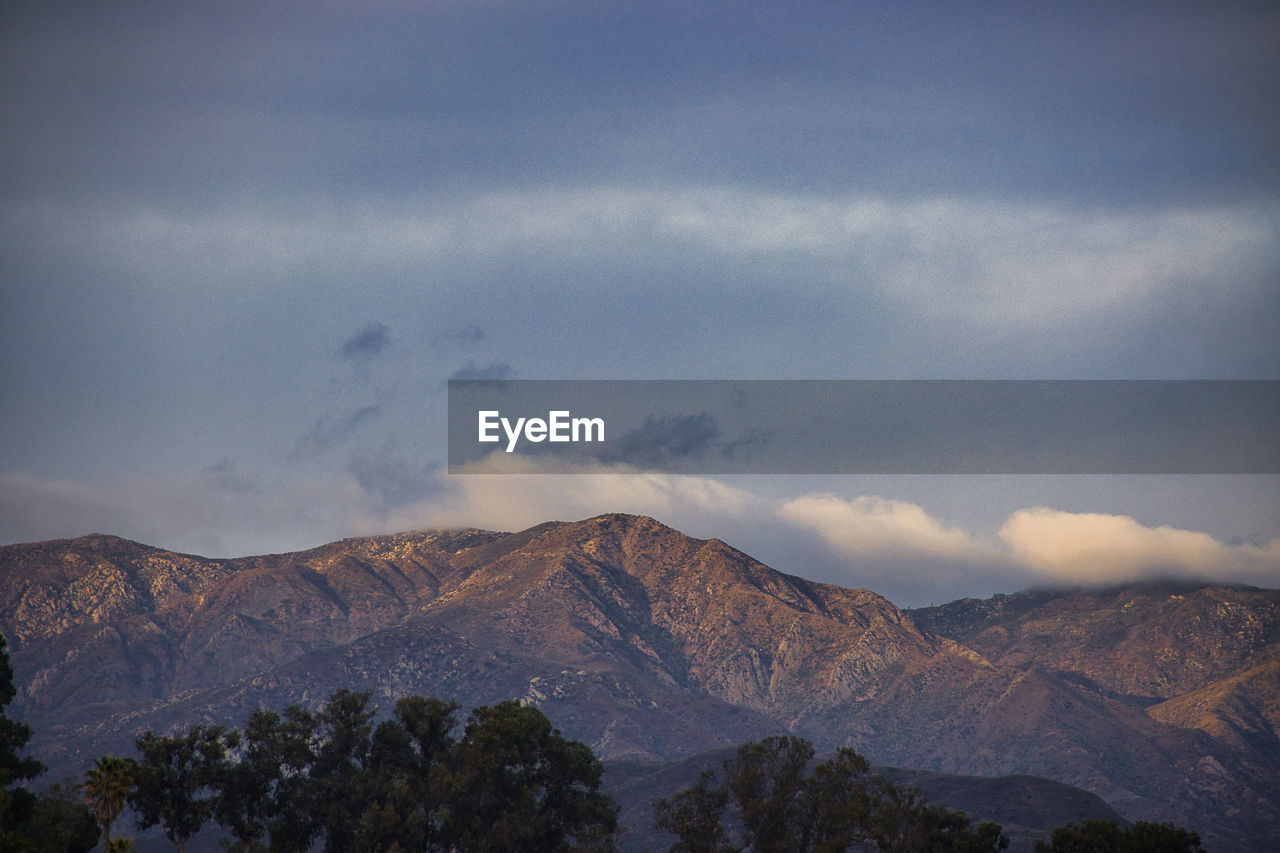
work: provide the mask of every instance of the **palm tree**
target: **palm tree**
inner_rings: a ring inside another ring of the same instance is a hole
[[[110,755],[105,755],[95,760],[95,766],[86,772],[84,787],[85,798],[92,808],[93,814],[103,827],[104,849],[110,849],[110,827],[123,810],[127,798],[133,787],[133,780],[136,763],[131,759]]]

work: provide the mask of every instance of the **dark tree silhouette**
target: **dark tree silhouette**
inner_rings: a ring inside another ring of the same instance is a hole
[[[315,760],[314,745],[317,723],[313,714],[298,706],[291,706],[282,714],[260,708],[249,716],[243,736],[243,753],[240,761],[222,770],[214,806],[214,819],[231,830],[234,841],[232,851],[252,851],[262,849],[269,840],[271,850],[283,853],[305,853],[319,829],[310,806],[307,771]]]
[[[611,798],[599,791],[602,766],[585,744],[564,739],[538,709],[509,701],[475,709],[469,717],[462,740],[454,748],[449,762],[450,808],[444,824],[448,843],[464,850],[539,851],[609,847],[617,826],[617,808]]]
[[[805,739],[785,735],[739,746],[735,756],[724,763],[726,783],[720,788],[712,771],[703,772],[699,783],[655,804],[656,825],[677,835],[672,852],[748,850],[754,853],[832,853],[871,846],[886,851],[945,853],[987,853],[1004,849],[1009,844],[997,824],[983,823],[973,830],[966,815],[927,803],[917,789],[898,786],[870,773],[866,759],[849,749],[840,749],[833,758],[813,765],[813,746]],[[742,830],[741,848],[732,846],[722,817],[731,803],[733,817]]]
[[[1048,842],[1039,839],[1035,844],[1035,853],[1204,853],[1198,833],[1168,824],[1139,821],[1127,829],[1107,820],[1092,820],[1078,825],[1070,823],[1054,829]]]
[[[34,779],[44,771],[44,764],[33,758],[19,754],[33,736],[30,726],[10,718],[5,710],[15,697],[14,672],[10,662],[5,638],[0,634],[0,789],[5,797],[5,806],[28,808],[33,804],[33,797],[23,788],[12,789],[17,784]]]
[[[512,702],[474,709],[459,739],[455,737],[457,704],[413,696],[397,701],[392,717],[374,726],[375,710],[368,694],[339,689],[315,715],[295,705],[281,714],[261,709],[249,717],[244,735],[218,727],[197,727],[174,737],[143,736],[137,744],[140,755],[128,801],[138,813],[141,828],[159,824],[178,850],[211,819],[230,830],[233,838],[223,843],[233,853],[301,853],[319,848],[330,853],[374,850],[485,851],[612,850],[617,827],[617,806],[599,788],[602,765],[584,744],[564,739],[539,710]]]
[[[136,763],[131,759],[110,755],[105,755],[95,760],[95,766],[86,771],[83,786],[84,795],[92,810],[93,816],[101,825],[104,845],[111,842],[111,827],[125,807],[129,794],[133,788]]]
[[[40,853],[47,850],[63,850],[69,853],[84,853],[96,846],[99,836],[98,827],[88,809],[79,799],[73,782],[54,785],[38,798],[23,785],[44,773],[45,766],[33,757],[20,755],[32,736],[32,728],[9,717],[6,710],[17,694],[5,638],[0,634],[0,849],[17,853]]]
[[[431,850],[442,849],[444,841],[443,826],[449,784],[447,761],[455,743],[452,737],[458,704],[414,696],[397,701],[393,719],[381,723],[374,732],[371,750],[371,764],[378,770],[372,777],[367,805],[361,819],[360,834],[362,843],[369,849]]]
[[[140,829],[160,824],[165,835],[180,853],[184,852],[186,842],[210,820],[214,811],[213,789],[221,784],[228,749],[239,745],[239,734],[219,726],[204,727],[196,726],[183,735],[172,737],[159,737],[148,731],[136,742],[140,757],[135,774],[135,784],[128,801],[137,813]]]
[[[736,850],[722,824],[722,817],[728,801],[728,791],[715,784],[715,772],[705,769],[700,775],[700,782],[679,792],[669,799],[660,799],[654,804],[656,827],[677,835],[678,841],[670,848],[673,853],[726,853]]]

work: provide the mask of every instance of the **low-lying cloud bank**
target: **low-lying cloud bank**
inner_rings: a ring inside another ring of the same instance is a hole
[[[0,534],[7,538],[58,538],[93,532],[114,533],[165,547],[214,556],[300,549],[344,536],[433,527],[470,526],[513,531],[548,520],[571,520],[613,511],[652,515],[690,534],[724,540],[783,571],[823,581],[870,588],[905,606],[1035,586],[1092,585],[1161,578],[1195,579],[1280,587],[1280,538],[1264,544],[1227,544],[1201,531],[1144,525],[1129,515],[1065,511],[1039,506],[1012,511],[997,530],[984,535],[933,515],[917,503],[870,495],[804,494],[788,498],[769,497],[714,479],[606,469],[575,475],[543,475],[533,462],[509,462],[506,474],[432,475],[434,487],[400,504],[390,503],[348,473],[337,483],[300,479],[274,486],[239,476],[230,483],[207,468],[182,481],[139,477],[111,486],[39,479],[25,474],[0,474],[0,517],[9,520]],[[235,465],[226,459],[215,468],[223,474]]]

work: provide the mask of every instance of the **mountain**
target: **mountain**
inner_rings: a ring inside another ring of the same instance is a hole
[[[607,761],[677,760],[783,731],[803,734],[822,751],[850,745],[874,761],[944,774],[1035,775],[1091,790],[1127,819],[1171,820],[1198,829],[1214,849],[1264,849],[1280,832],[1280,591],[1204,586],[1133,586],[1103,591],[1028,592],[905,612],[871,591],[821,584],[776,571],[718,540],[695,540],[648,518],[607,514],[581,522],[544,524],[521,532],[429,531],[343,540],[310,551],[230,560],[179,555],[105,535],[0,548],[0,630],[9,640],[21,693],[13,708],[37,729],[32,749],[57,770],[78,771],[105,751],[128,752],[138,732],[203,722],[240,723],[254,707],[320,702],[339,686],[371,690],[382,703],[409,693],[454,698],[466,707],[515,697],[539,705],[568,736],[583,740]]]

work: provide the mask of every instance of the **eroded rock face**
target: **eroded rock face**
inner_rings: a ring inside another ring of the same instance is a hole
[[[1280,591],[1170,583],[1129,586],[1097,591],[1031,592],[995,596],[984,601],[968,600],[912,611],[913,618],[932,631],[961,641],[996,662],[1019,666],[1034,662],[1086,680],[1113,694],[1143,705],[1161,701],[1209,686],[1224,676],[1256,665],[1280,646]]]
[[[991,774],[1030,773],[1080,785],[1103,796],[1126,817],[1193,822],[1201,832],[1244,849],[1280,826],[1277,664],[1280,659],[1280,592],[1214,587],[1136,587],[1098,592],[1025,593],[904,612],[873,592],[819,584],[775,571],[720,541],[692,539],[649,518],[610,514],[581,522],[544,524],[522,532],[430,531],[345,540],[304,552],[224,561],[178,555],[108,536],[0,548],[0,630],[9,638],[21,693],[15,709],[37,729],[33,748],[56,769],[77,772],[103,751],[128,751],[137,732],[202,722],[240,723],[254,707],[320,702],[339,686],[371,690],[384,704],[409,693],[453,698],[468,707],[514,697],[540,705],[568,736],[586,741],[604,758],[672,758],[786,731],[801,733],[824,750],[847,744],[877,760],[932,770]]]

